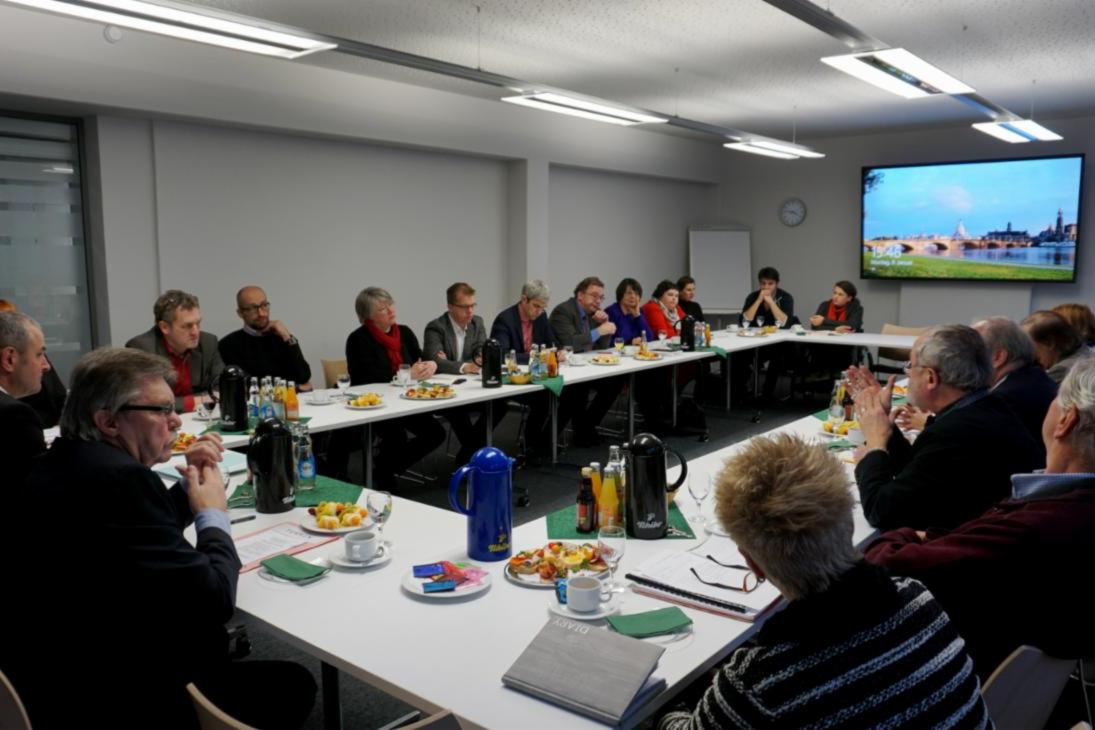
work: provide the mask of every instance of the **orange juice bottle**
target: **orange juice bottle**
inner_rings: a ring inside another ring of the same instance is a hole
[[[286,388],[284,399],[286,416],[286,420],[291,421],[298,421],[300,416],[299,402],[294,381],[289,381]]]
[[[593,493],[595,500],[600,501],[600,493],[602,484],[601,468],[599,462],[591,462],[589,469],[593,487]]]
[[[548,354],[547,369],[548,377],[556,377],[558,374],[558,360],[555,348],[551,348]]]
[[[705,323],[704,328],[704,336],[705,346],[710,347],[712,340],[712,330],[709,323]]]
[[[598,525],[602,527],[621,524],[619,502],[617,488],[618,474],[610,467],[605,469],[604,480],[600,492],[600,498],[597,503],[598,509]]]

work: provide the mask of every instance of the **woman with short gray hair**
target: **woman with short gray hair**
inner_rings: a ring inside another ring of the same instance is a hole
[[[909,578],[892,578],[883,570],[866,563],[852,544],[854,499],[843,465],[822,447],[793,435],[755,438],[725,464],[716,487],[716,514],[758,579],[771,581],[790,603],[768,619],[749,646],[738,649],[722,667],[695,710],[669,713],[660,723],[660,730],[804,727],[825,724],[842,727],[914,726],[918,727],[991,728],[976,674],[960,637],[937,602],[922,584]]]

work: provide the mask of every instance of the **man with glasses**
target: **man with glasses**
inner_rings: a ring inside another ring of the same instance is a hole
[[[224,484],[218,465],[222,448],[217,437],[205,438],[188,451],[186,467],[179,467],[180,481],[168,489],[152,467],[169,459],[181,420],[175,411],[175,368],[164,358],[131,349],[100,348],[82,357],[73,371],[71,389],[62,414],[59,437],[33,468],[24,491],[11,506],[10,528],[0,534],[6,553],[35,543],[34,561],[11,561],[9,577],[19,596],[5,605],[12,628],[0,645],[0,665],[21,694],[34,727],[78,727],[93,717],[108,718],[112,727],[196,728],[197,724],[185,685],[194,681],[219,707],[251,727],[299,727],[309,714],[316,688],[309,671],[285,662],[229,662],[225,622],[232,618],[241,564],[232,538]],[[78,514],[82,529],[56,532],[50,540],[39,539],[44,520],[51,520],[51,514]],[[70,606],[60,624],[55,616],[57,606]],[[68,566],[62,579],[49,566]],[[64,661],[43,663],[42,657],[64,657]],[[190,541],[183,532],[191,523],[195,529]],[[63,702],[58,697],[56,687],[65,687]]]
[[[499,341],[504,355],[512,349],[516,354],[519,363],[527,363],[532,344],[554,346],[558,344],[550,325],[546,311],[550,300],[550,288],[541,280],[535,279],[527,282],[523,285],[518,302],[499,313],[492,324],[490,337]]]
[[[865,366],[848,370],[849,385],[856,404],[855,410],[866,441],[866,452],[856,467],[855,473],[864,513],[871,524],[881,529],[908,527],[923,530],[934,527],[950,529],[976,516],[1009,493],[1011,474],[1029,472],[1041,465],[1038,447],[1009,406],[999,396],[989,392],[992,370],[985,342],[975,330],[963,325],[943,325],[928,330],[915,341],[906,367],[909,404],[934,414],[912,445],[893,423],[891,401],[894,377],[883,387]]]
[[[269,376],[295,382],[300,390],[310,390],[311,371],[298,340],[282,321],[270,319],[271,305],[264,290],[257,286],[245,286],[239,290],[236,296],[237,307],[236,312],[243,322],[243,327],[222,338],[219,343],[219,351],[224,363],[241,367],[249,376],[260,378]]]
[[[573,297],[555,306],[550,317],[551,328],[561,346],[572,346],[575,352],[587,352],[591,350],[612,348],[616,327],[602,307],[605,296],[604,283],[594,275],[580,281],[575,288]],[[561,399],[558,429],[562,430],[573,415],[583,414],[581,420],[575,420],[575,441],[577,446],[593,446],[602,442],[596,430],[621,391],[625,382],[623,377],[602,378],[589,383],[566,388]],[[589,399],[591,390],[594,395],[591,403]]]
[[[1012,476],[1009,497],[977,517],[948,532],[901,529],[884,534],[867,549],[866,558],[896,573],[922,580],[941,603],[965,639],[979,675],[986,677],[1017,647],[1030,644],[1057,658],[1095,657],[1095,632],[1091,630],[1090,577],[1082,568],[1095,552],[1095,399],[1095,358],[1077,363],[1063,381],[1044,418],[1041,433],[1047,456],[1044,473],[1018,473]]]
[[[738,649],[719,670],[697,706],[666,715],[658,730],[697,730],[709,728],[900,727],[991,728],[977,678],[957,630],[923,584],[908,578],[895,578],[865,561],[853,545],[853,500],[842,464],[821,446],[789,434],[751,440],[726,463],[717,479],[715,515],[738,547],[746,565],[716,569],[727,577],[703,582],[727,590],[727,600],[734,601],[734,592],[748,588],[748,571],[777,587],[789,603],[767,620],[749,645]]]
[[[11,486],[21,485],[32,463],[32,459],[46,450],[41,423],[34,409],[19,399],[39,392],[44,374],[50,370],[43,333],[37,322],[25,314],[13,312],[0,312],[0,460]]]
[[[487,335],[485,325],[481,317],[475,314],[476,302],[476,290],[465,282],[456,282],[446,290],[447,312],[426,325],[423,343],[423,355],[435,362],[439,373],[474,376],[479,374],[482,362],[482,349]],[[505,408],[500,403],[494,410],[494,423],[489,425],[485,422],[486,410],[484,406],[472,406],[447,409],[443,413],[461,444],[461,448],[456,457],[456,464],[464,464],[477,449],[486,444],[486,428],[493,428],[505,416]],[[472,417],[479,413],[477,426],[473,426]]]
[[[217,336],[201,331],[202,317],[199,300],[195,295],[179,290],[169,290],[158,298],[154,306],[155,323],[150,330],[129,340],[125,346],[164,357],[169,360],[176,374],[174,383],[175,407],[180,412],[192,412],[198,404],[211,400],[209,390],[225,366],[219,354]]]

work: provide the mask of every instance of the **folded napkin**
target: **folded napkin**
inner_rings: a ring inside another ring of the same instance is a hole
[[[842,438],[840,439],[834,439],[826,442],[826,448],[831,451],[840,451],[854,448],[856,445],[847,439]]]
[[[641,638],[666,634],[674,633],[692,624],[692,620],[679,607],[674,606],[635,614],[609,616],[606,620],[618,633],[637,638]]]
[[[261,561],[261,565],[271,574],[280,578],[293,582],[310,580],[318,577],[326,572],[327,568],[308,563],[290,555],[282,554]]]

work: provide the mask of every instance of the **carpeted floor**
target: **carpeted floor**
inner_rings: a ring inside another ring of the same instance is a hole
[[[521,524],[573,503],[576,498],[579,466],[594,461],[607,462],[608,444],[622,442],[625,437],[606,436],[604,445],[593,448],[571,448],[560,454],[560,463],[527,466],[514,473],[515,486],[528,489],[530,506],[514,508],[514,524]],[[754,408],[740,406],[728,412],[719,407],[704,407],[710,440],[702,442],[693,434],[671,435],[666,440],[687,458],[698,457],[777,427],[823,407],[824,401],[796,399],[767,406],[758,422],[753,422]],[[340,676],[343,726],[347,728],[379,728],[411,712],[412,708],[386,694],[345,676]],[[398,495],[448,510],[447,481],[456,466],[452,457],[442,448],[415,467],[418,472],[436,476],[436,480],[426,484],[402,483]],[[320,665],[316,659],[277,639],[248,617],[238,613],[235,623],[246,624],[253,646],[251,658],[292,660],[310,669],[320,685]],[[518,421],[516,414],[509,414],[496,431],[495,445],[513,454]],[[323,708],[319,696],[306,728],[317,730],[323,727]],[[361,483],[360,452],[351,461],[351,480]],[[603,425],[626,430],[626,424],[615,414],[610,414]],[[449,450],[454,453],[458,447],[454,441]]]

